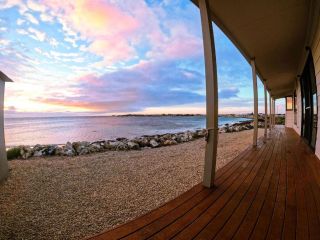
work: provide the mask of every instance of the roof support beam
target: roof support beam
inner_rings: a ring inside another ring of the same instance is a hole
[[[254,125],[253,142],[253,146],[257,146],[258,127],[258,99],[257,82],[257,77],[255,65],[255,60],[253,59],[251,59],[250,64],[251,62],[252,74],[253,84],[254,102],[254,112],[253,116],[254,120]]]
[[[205,161],[203,183],[204,186],[210,188],[214,186],[215,173],[216,169],[217,146],[218,138],[218,93],[217,72],[216,59],[214,43],[214,39],[213,28],[210,13],[209,0],[199,0],[199,4],[203,36],[203,40],[205,63],[206,89],[206,121],[207,135],[206,139],[207,141],[205,153]]]

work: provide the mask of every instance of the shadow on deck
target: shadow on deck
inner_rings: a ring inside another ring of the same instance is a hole
[[[95,240],[110,239],[194,239],[279,239],[283,238],[290,239],[320,239],[320,162],[308,147],[292,129],[276,128],[266,143],[260,143],[257,148],[249,148],[216,173],[216,189],[206,189],[200,184],[166,204],[128,223],[90,238]]]

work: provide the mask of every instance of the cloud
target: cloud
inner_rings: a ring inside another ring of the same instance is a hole
[[[40,24],[39,23],[39,22],[33,15],[29,13],[25,13],[24,15],[27,20],[32,23],[36,25]]]
[[[16,23],[18,23],[16,24],[20,26],[21,25],[26,21],[24,20],[19,18],[19,20],[18,18]]]
[[[238,97],[239,89],[237,88],[224,88],[220,90],[219,91],[219,98],[226,99]]]
[[[36,40],[43,42],[46,38],[46,33],[44,32],[42,32],[38,30],[31,27],[28,28],[29,33],[31,33],[30,37],[34,38]]]
[[[159,10],[164,6],[161,3],[148,5],[145,1],[141,0],[124,2],[118,1],[81,0],[58,2],[55,0],[48,0],[43,3],[41,8],[33,1],[28,1],[27,7],[32,10],[41,12],[40,19],[51,22],[56,18],[61,24],[65,35],[64,40],[76,48],[79,47],[78,40],[86,40],[89,44],[87,50],[103,58],[99,66],[109,66],[121,62],[134,60],[139,57],[141,45],[149,48],[146,52],[147,59],[180,59],[192,57],[198,57],[202,55],[202,39],[198,32],[195,33],[188,27],[193,24],[194,20],[190,20],[187,13],[183,22],[163,10]],[[177,4],[172,4],[175,8],[179,8]]]
[[[180,104],[185,104],[204,101],[204,96],[195,90],[203,88],[204,78],[202,74],[185,69],[180,68],[173,62],[169,61],[158,63],[145,63],[132,68],[109,73],[99,76],[92,74],[81,77],[77,79],[72,87],[73,97],[44,98],[36,99],[39,102],[51,105],[68,107],[81,109],[85,111],[97,111],[106,113],[115,112],[121,112],[140,111],[148,107],[168,106]]]
[[[19,34],[24,35],[28,35],[28,32],[26,30],[22,29],[18,29],[15,31]]]
[[[45,12],[46,8],[44,5],[31,0],[28,0],[27,2],[27,6],[30,10],[38,12]]]

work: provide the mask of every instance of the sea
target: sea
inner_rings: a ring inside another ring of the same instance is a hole
[[[205,116],[198,116],[106,116],[62,117],[13,118],[5,118],[5,130],[6,146],[9,147],[21,145],[50,144],[64,144],[69,141],[71,142],[78,141],[94,141],[110,139],[114,139],[119,137],[132,138],[144,135],[149,135],[171,133],[175,133],[189,130],[193,130],[205,128]],[[219,125],[230,124],[247,120],[246,118],[238,118],[221,116],[219,119]]]

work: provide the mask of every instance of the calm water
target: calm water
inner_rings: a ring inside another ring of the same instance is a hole
[[[205,116],[166,116],[144,117],[137,117],[131,116],[129,117],[84,117],[30,118],[9,118],[5,119],[5,133],[7,146],[23,145],[48,144],[63,144],[69,141],[93,141],[107,139],[113,139],[117,137],[123,137],[132,138],[137,136],[154,134],[173,133],[188,130],[193,130],[205,127]],[[237,118],[219,117],[219,125],[247,120],[243,118]]]

